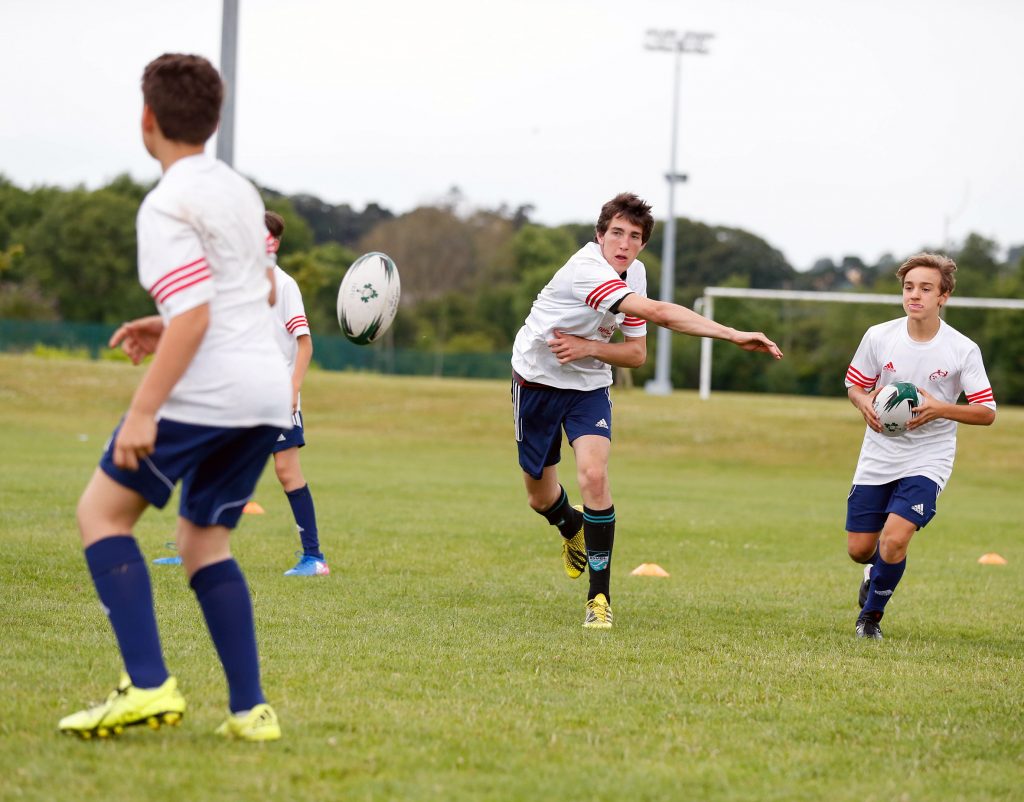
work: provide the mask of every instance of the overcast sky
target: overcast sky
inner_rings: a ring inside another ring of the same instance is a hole
[[[870,262],[888,250],[898,256],[976,231],[1007,245],[1024,243],[1024,7],[1022,0],[380,0],[356,2],[240,0],[235,167],[264,185],[361,208],[371,200],[399,213],[439,198],[456,184],[472,206],[533,204],[540,223],[591,222],[605,199],[626,188],[652,201],[659,219],[667,211],[673,55],[644,50],[645,30],[656,28],[715,32],[708,54],[683,56],[677,169],[691,179],[676,191],[676,214],[753,231],[781,250],[794,266],[804,270],[820,257],[860,256]],[[140,143],[138,79],[146,62],[164,51],[195,52],[220,62],[220,0],[3,0],[0,60],[0,172],[19,185],[98,186],[125,170],[141,181],[159,175]]]

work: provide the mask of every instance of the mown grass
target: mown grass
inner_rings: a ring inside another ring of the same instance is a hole
[[[934,522],[913,543],[908,571],[888,615],[881,645],[852,638],[859,570],[845,557],[844,503],[863,428],[846,401],[737,395],[650,397],[638,391],[616,393],[612,482],[619,522],[613,567],[614,631],[600,634],[580,629],[585,587],[561,576],[557,539],[523,501],[506,383],[445,381],[314,372],[304,394],[309,445],[302,454],[334,575],[322,581],[283,578],[297,544],[286,499],[268,470],[256,496],[268,513],[245,518],[234,545],[253,590],[266,691],[282,718],[286,738],[266,746],[223,743],[212,734],[227,700],[222,675],[193,597],[178,568],[152,568],[165,653],[191,704],[183,727],[92,744],[57,736],[57,718],[112,688],[120,663],[87,574],[74,528],[74,504],[140,374],[126,364],[0,356],[0,494],[2,647],[0,651],[0,799],[154,799],[815,800],[973,800],[1021,798],[1024,625],[1024,548],[1020,534],[1024,411],[1005,408],[992,429],[962,427],[958,464]],[[146,514],[136,533],[148,557],[162,556],[175,519],[171,507]],[[671,573],[670,579],[635,578],[628,571],[641,562],[657,562]],[[1001,552],[1008,566],[980,567],[979,554]],[[576,497],[571,455],[566,455],[564,481]]]

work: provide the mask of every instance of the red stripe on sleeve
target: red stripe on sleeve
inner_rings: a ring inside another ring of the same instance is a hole
[[[846,379],[847,381],[868,390],[873,388],[878,378],[877,376],[873,378],[866,378],[851,366],[847,370]]]
[[[646,322],[644,319],[631,317],[627,316],[623,322],[623,326],[628,326],[635,327],[644,325]]]
[[[157,303],[163,303],[179,292],[204,281],[212,279],[212,275],[207,271],[206,273],[198,276],[192,280],[185,283],[180,283],[168,289],[162,297],[156,297]]]
[[[585,302],[592,307],[596,309],[601,300],[616,289],[623,288],[627,286],[621,279],[615,279],[604,282],[593,290],[587,297]]]
[[[603,285],[605,289],[597,288],[588,298],[593,300],[588,300],[588,304],[597,310],[601,302],[616,292],[622,289],[627,289],[627,285],[623,282],[619,281],[612,286]]]
[[[173,269],[165,274],[152,285],[148,290],[151,295],[155,297],[164,290],[166,284],[179,280],[188,272],[194,269],[207,269],[205,257],[200,257],[199,259],[187,264]]]
[[[991,388],[986,389],[966,396],[969,404],[981,404],[989,402],[995,403],[994,394]]]
[[[292,334],[297,328],[304,327],[308,327],[308,322],[306,316],[295,316],[285,324],[287,330]]]

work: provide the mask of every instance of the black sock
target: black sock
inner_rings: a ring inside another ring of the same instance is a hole
[[[615,522],[615,511],[613,505],[604,510],[595,510],[584,506],[584,534],[588,559],[590,583],[588,599],[592,599],[599,593],[604,594],[610,604],[610,566],[614,540]]]
[[[561,535],[566,539],[570,539],[579,531],[582,521],[582,514],[571,506],[565,488],[560,485],[560,499],[546,511],[538,511],[550,524],[557,527]]]

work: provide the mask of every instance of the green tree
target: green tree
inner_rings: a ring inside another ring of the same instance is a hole
[[[64,320],[115,323],[126,318],[152,313],[153,301],[137,280],[135,221],[138,205],[135,199],[116,189],[106,188],[91,192],[78,188],[60,194],[26,232],[24,241],[25,251],[21,272],[35,277],[46,292],[56,298],[59,314]]]

